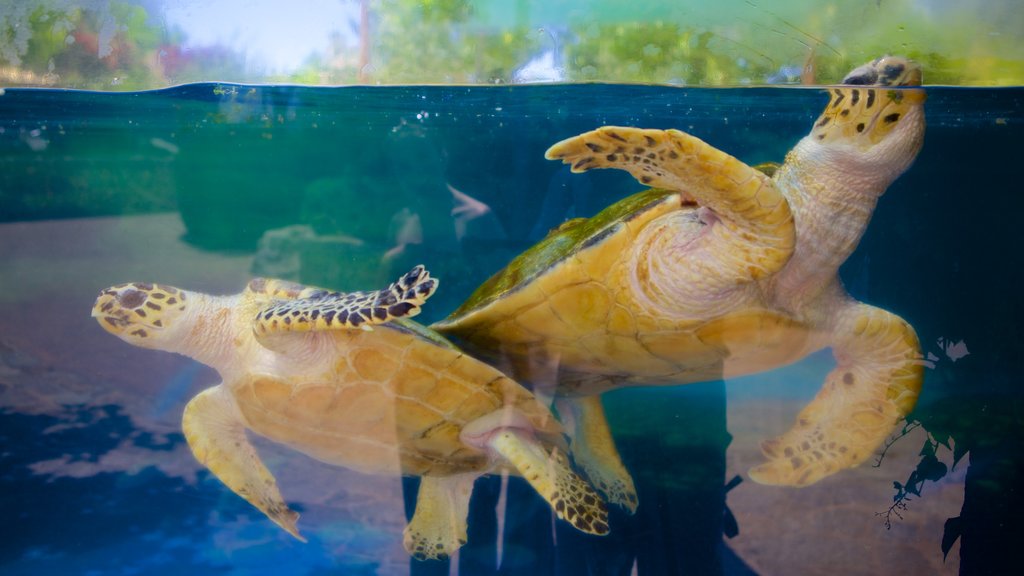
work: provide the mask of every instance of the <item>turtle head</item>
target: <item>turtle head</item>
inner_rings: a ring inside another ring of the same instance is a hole
[[[237,349],[240,343],[237,334],[247,334],[252,331],[240,331],[237,326],[238,316],[235,312],[240,308],[238,296],[213,296],[184,290],[167,285],[137,282],[113,286],[102,291],[93,306],[92,315],[104,329],[129,343],[140,347],[184,354],[219,370],[234,361],[238,355]]]
[[[923,107],[926,93],[921,89],[922,75],[921,67],[911,60],[896,56],[884,56],[856,68],[845,77],[841,85],[829,88],[830,102],[818,119],[806,140],[813,153],[828,158],[845,173],[866,180],[877,180],[880,187],[879,194],[911,164],[922,146],[925,124]]]
[[[134,345],[146,348],[177,351],[175,344],[187,336],[195,322],[195,315],[191,313],[196,306],[194,294],[166,285],[136,282],[116,285],[102,291],[93,306],[92,315],[105,330]]]

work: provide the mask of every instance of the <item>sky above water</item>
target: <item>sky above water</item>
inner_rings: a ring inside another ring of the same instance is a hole
[[[355,0],[304,0],[293,5],[279,0],[224,0],[213,2],[205,0],[183,0],[167,4],[164,14],[168,28],[178,27],[186,33],[189,46],[223,45],[244,53],[253,64],[265,66],[268,73],[294,71],[312,54],[327,52],[332,32],[338,32],[351,43],[356,43],[359,20],[359,2]]]

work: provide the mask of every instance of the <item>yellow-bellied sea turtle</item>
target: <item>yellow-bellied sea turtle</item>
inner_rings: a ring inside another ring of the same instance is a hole
[[[910,165],[922,145],[925,124],[920,67],[907,59],[887,56],[853,70],[840,85],[829,89],[831,100],[807,136],[800,140],[771,177],[681,131],[606,127],[562,141],[549,149],[546,157],[570,164],[574,173],[596,168],[619,168],[655,188],[624,199],[591,218],[569,221],[484,283],[456,312],[433,328],[461,341],[491,362],[510,361],[520,381],[542,379],[535,366],[557,366],[557,394],[581,398],[621,386],[688,383],[759,372],[791,363],[828,346],[837,360],[824,385],[790,431],[761,445],[768,460],[749,472],[758,483],[804,486],[865,460],[914,406],[923,380],[918,341],[913,328],[899,316],[850,298],[836,274],[858,243],[880,196]],[[615,502],[635,506],[632,481],[619,462],[596,395],[571,402],[576,424],[572,454],[594,484]]]
[[[405,533],[405,548],[418,557],[434,558],[452,553],[466,540],[466,522],[473,481],[480,475],[502,467],[519,473],[548,501],[559,516],[586,533],[607,533],[607,511],[596,492],[568,466],[561,426],[529,392],[497,370],[465,354],[433,331],[404,318],[416,314],[438,284],[419,266],[383,291],[342,294],[277,280],[255,279],[240,295],[217,297],[157,284],[127,283],[103,290],[92,311],[102,327],[131,344],[185,354],[216,369],[224,382],[199,394],[188,403],[183,418],[184,435],[196,458],[225,484],[298,539],[297,516],[282,499],[274,479],[246,437],[246,429],[328,463],[371,474],[408,474],[422,476],[417,509]]]

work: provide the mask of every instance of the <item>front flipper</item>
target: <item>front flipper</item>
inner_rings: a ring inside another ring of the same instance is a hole
[[[762,449],[769,461],[750,470],[751,479],[763,484],[805,486],[844,469],[856,466],[870,457],[915,405],[922,384],[923,374],[918,340],[912,327],[902,319],[886,311],[857,302],[849,302],[841,312],[834,334],[833,352],[838,364],[828,375],[824,386],[810,404],[800,412],[795,427],[778,438],[762,443]]]
[[[608,126],[556,143],[545,154],[546,159],[559,159],[572,166],[572,171],[581,172],[595,168],[615,168],[627,171],[645,185],[676,191],[712,211],[727,231],[723,240],[733,246],[731,259],[742,258],[746,266],[737,267],[746,273],[735,281],[755,279],[778,271],[789,260],[795,245],[795,226],[788,202],[769,177],[762,172],[688,134],[675,130],[658,130]]]
[[[635,487],[632,478],[624,466],[615,445],[603,408],[599,395],[593,395],[584,397],[559,399],[557,405],[561,414],[568,412],[571,416],[574,433],[572,437],[571,450],[573,459],[593,486],[607,498],[608,502],[621,506],[632,514],[636,511],[638,500]]]
[[[439,559],[449,556],[467,542],[467,520],[469,504],[474,482],[480,476],[476,472],[446,477],[425,476],[421,478],[414,515],[404,531],[403,544],[408,553],[420,560]]]
[[[398,318],[414,316],[420,312],[420,307],[436,290],[439,282],[430,276],[423,266],[418,266],[383,290],[368,292],[353,292],[349,293],[329,292],[313,289],[312,295],[302,297],[308,291],[298,290],[296,298],[278,302],[259,312],[255,319],[254,328],[257,338],[267,335],[285,333],[358,328],[369,329],[375,324],[383,324]]]
[[[295,538],[306,541],[298,532],[296,525],[299,515],[287,506],[278,489],[274,478],[264,465],[246,435],[241,413],[226,387],[219,385],[204,391],[191,400],[185,408],[183,419],[183,432],[196,459],[205,466],[230,489],[256,507]]]
[[[505,429],[494,434],[489,441],[490,446],[507,460],[552,507],[558,518],[565,520],[579,530],[590,534],[603,535],[608,533],[607,507],[591,486],[572,470],[566,457],[556,449],[550,454],[534,440],[526,438],[511,429]]]

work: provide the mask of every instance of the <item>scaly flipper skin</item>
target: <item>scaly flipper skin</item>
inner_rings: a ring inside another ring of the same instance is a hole
[[[607,498],[607,502],[621,506],[631,514],[635,513],[638,503],[636,491],[632,478],[622,463],[606,419],[600,395],[559,399],[557,404],[560,413],[571,412],[575,432],[572,439],[571,450],[574,462],[580,467],[591,484]]]
[[[189,446],[197,460],[205,466],[230,489],[256,507],[287,532],[301,541],[307,541],[299,533],[296,525],[299,515],[287,506],[278,489],[274,478],[262,462],[246,435],[242,417],[234,399],[222,384],[204,391],[191,400],[186,407],[183,418],[183,431]]]
[[[609,531],[606,505],[592,487],[572,470],[564,454],[556,450],[549,454],[539,445],[521,436],[512,430],[502,430],[493,436],[489,442],[492,448],[509,461],[536,491],[549,503],[559,519],[565,520],[579,530],[590,534],[605,535]]]
[[[439,559],[449,556],[467,542],[467,522],[469,503],[474,483],[480,474],[471,473],[444,477],[425,476],[421,478],[414,515],[405,529],[403,543],[407,553],[420,560]]]
[[[609,126],[558,142],[547,151],[545,157],[571,164],[573,172],[582,172],[594,168],[615,168],[627,171],[645,185],[673,190],[711,210],[725,226],[715,227],[719,236],[715,239],[733,247],[727,251],[733,261],[741,261],[744,265],[730,267],[731,275],[723,280],[729,283],[748,282],[777,272],[790,259],[795,243],[795,229],[789,204],[770,178],[760,171],[690,135],[676,130],[660,130]]]
[[[439,282],[430,276],[423,266],[418,266],[385,289],[376,291],[343,293],[326,291],[293,285],[290,292],[288,285],[269,285],[263,289],[286,296],[294,292],[296,297],[275,304],[259,312],[253,324],[257,338],[270,334],[358,328],[369,329],[375,324],[384,324],[396,318],[411,317],[420,312],[420,307],[436,290]]]
[[[832,348],[838,364],[827,376],[825,384],[810,404],[801,411],[793,428],[778,438],[763,442],[762,450],[769,461],[750,470],[749,476],[759,483],[776,485],[805,486],[843,469],[853,467],[867,460],[892,432],[895,425],[914,408],[923,380],[923,370],[917,337],[912,327],[901,318],[883,310],[850,300],[838,313]]]

